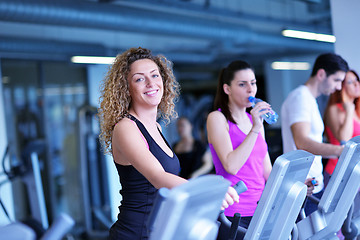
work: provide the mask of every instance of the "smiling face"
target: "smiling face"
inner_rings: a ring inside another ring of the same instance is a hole
[[[228,95],[230,104],[231,103],[233,103],[240,107],[246,107],[246,108],[251,106],[251,104],[248,99],[251,95],[252,96],[254,97],[257,91],[257,88],[255,75],[252,69],[243,69],[245,70],[241,70],[237,71],[234,75],[234,79],[231,82],[230,86],[226,84],[224,84],[224,90],[227,95]]]
[[[163,81],[156,63],[149,59],[141,59],[136,61],[131,64],[130,71],[127,78],[129,86],[129,90],[131,98],[131,106],[136,105],[158,106],[160,104],[163,94]]]

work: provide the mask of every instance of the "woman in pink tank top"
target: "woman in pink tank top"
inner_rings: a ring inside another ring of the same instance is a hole
[[[272,168],[265,137],[262,115],[267,113],[271,110],[271,106],[265,102],[259,102],[252,108],[250,114],[245,110],[253,105],[248,97],[255,97],[257,90],[256,80],[254,71],[248,63],[243,61],[234,61],[221,71],[219,76],[217,90],[214,103],[214,111],[209,114],[207,120],[207,129],[209,146],[211,151],[216,172],[216,174],[221,175],[228,180],[234,185],[240,180],[244,182],[248,190],[240,195],[239,203],[234,204],[225,210],[225,215],[231,220],[235,213],[240,213],[241,217],[240,226],[247,228],[254,213]],[[228,239],[228,233],[226,227],[220,226],[218,235],[218,239]],[[311,177],[304,182],[308,187],[308,195],[311,195],[314,187],[311,183]]]
[[[247,228],[264,188],[267,179],[271,171],[272,167],[264,134],[263,120],[260,115],[268,112],[271,108],[269,104],[265,102],[257,103],[253,109],[247,114],[246,109],[252,106],[248,99],[250,96],[254,97],[257,91],[255,73],[249,64],[243,61],[234,61],[227,67],[222,70],[219,77],[218,86],[214,104],[215,110],[208,115],[207,124],[208,140],[214,163],[216,174],[221,175],[228,180],[235,184],[241,179],[249,189],[240,195],[239,203],[234,204],[225,210],[225,215],[230,218],[234,216],[234,213],[241,213],[241,218],[240,225]],[[222,234],[220,227],[219,236]]]

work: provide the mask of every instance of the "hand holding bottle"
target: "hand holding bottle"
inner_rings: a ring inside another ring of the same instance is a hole
[[[269,124],[272,124],[276,122],[277,122],[278,118],[278,114],[272,109],[271,108],[268,112],[260,116]],[[263,100],[256,98],[252,96],[251,95],[248,99],[252,104],[253,109],[257,102],[262,102]]]

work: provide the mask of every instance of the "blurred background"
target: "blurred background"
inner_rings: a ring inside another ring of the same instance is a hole
[[[155,54],[163,54],[174,63],[175,75],[181,86],[181,97],[176,107],[179,114],[187,116],[193,123],[195,136],[206,142],[205,120],[211,110],[219,71],[233,60],[240,59],[249,62],[255,69],[258,86],[257,96],[269,102],[278,114],[283,100],[292,89],[306,81],[310,74],[312,65],[317,55],[327,52],[335,52],[343,56],[352,68],[360,71],[358,40],[360,36],[358,11],[360,2],[356,0],[251,0],[71,0],[0,0],[0,145],[0,154],[2,165],[0,172],[0,227],[14,221],[33,220],[46,229],[60,213],[65,212],[75,220],[75,226],[65,238],[70,239],[106,239],[108,228],[115,220],[121,198],[118,192],[121,188],[111,157],[102,154],[98,140],[99,128],[96,116],[99,94],[99,85],[108,68],[109,64],[75,58],[80,56],[113,57],[131,47],[142,47],[151,49]],[[270,126],[266,124],[266,135],[272,161],[282,154],[280,122]],[[167,139],[172,143],[178,139],[174,123],[163,127]],[[323,106],[328,99],[321,98],[318,105]]]

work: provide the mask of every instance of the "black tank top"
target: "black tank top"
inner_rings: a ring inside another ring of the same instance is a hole
[[[118,219],[110,230],[110,239],[114,239],[118,240],[123,239],[129,239],[133,240],[148,239],[147,221],[150,213],[157,190],[146,178],[131,165],[125,166],[115,163],[119,176],[122,188],[120,191],[122,198],[121,204],[119,207],[120,212],[118,215]],[[142,123],[130,114],[129,118],[134,121],[145,138],[149,146],[150,151],[161,164],[166,172],[178,175],[180,170],[179,160],[174,152],[172,157],[168,156],[155,141],[150,135]],[[159,131],[162,137],[168,146],[170,146],[162,134],[159,129]]]

